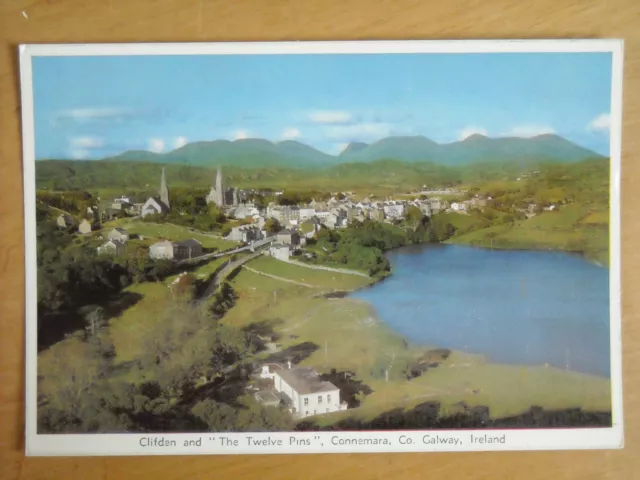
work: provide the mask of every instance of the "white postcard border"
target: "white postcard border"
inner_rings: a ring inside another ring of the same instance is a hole
[[[620,201],[623,40],[613,39],[573,40],[498,40],[279,42],[93,44],[33,44],[19,46],[20,64],[22,122],[25,255],[26,402],[25,443],[27,456],[116,455],[348,453],[539,450],[600,449],[622,448],[624,443],[623,423],[621,314]],[[610,314],[612,426],[608,428],[473,430],[436,430],[308,432],[156,434],[37,434],[37,282],[35,197],[35,139],[33,97],[32,58],[36,56],[189,55],[347,54],[422,53],[540,53],[599,52],[612,53],[612,88],[610,122],[611,175],[610,200]],[[161,438],[177,442],[174,446],[144,445],[157,443]],[[425,444],[425,438],[436,440]]]

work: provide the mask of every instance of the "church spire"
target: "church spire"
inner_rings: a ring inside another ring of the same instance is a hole
[[[169,191],[167,185],[165,174],[165,169],[163,166],[162,170],[160,190],[159,193],[161,202],[168,208],[170,208],[169,193]]]
[[[220,166],[218,166],[216,178],[215,191],[216,196],[215,200],[216,206],[223,207],[225,203],[225,194],[223,184],[222,175],[222,171]]]

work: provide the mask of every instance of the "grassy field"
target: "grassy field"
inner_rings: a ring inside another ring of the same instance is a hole
[[[168,239],[172,241],[180,241],[188,239],[196,239],[202,244],[204,248],[214,248],[222,250],[239,245],[235,242],[212,236],[206,235],[193,231],[186,227],[172,224],[159,224],[128,219],[120,219],[115,221],[104,224],[102,230],[105,234],[115,227],[120,227],[126,229],[130,234],[141,235],[145,237],[145,242],[149,239],[157,240],[164,239]]]
[[[513,225],[501,225],[478,229],[470,232],[454,236],[448,241],[452,243],[467,244],[477,246],[510,249],[547,249],[574,252],[584,252],[586,257],[603,265],[609,265],[608,212],[591,212],[589,208],[573,204],[561,207],[556,211],[544,212],[529,219],[520,221]],[[458,217],[468,217],[463,214]]]
[[[359,408],[316,418],[316,422],[325,427],[351,416],[368,422],[382,413],[398,408],[409,410],[424,402],[437,401],[441,402],[441,414],[445,415],[459,411],[458,402],[464,402],[470,406],[488,406],[492,419],[521,414],[533,406],[542,406],[547,409],[582,408],[586,410],[607,411],[611,409],[610,383],[607,379],[541,366],[502,365],[471,361],[460,364],[452,358],[441,367],[430,370],[420,377],[406,381],[385,382],[380,380],[366,382],[374,391],[365,397]]]
[[[267,256],[264,256],[250,262],[250,266],[259,271],[280,277],[332,290],[351,290],[360,288],[371,283],[372,280],[360,276],[321,270],[316,270],[287,263]]]

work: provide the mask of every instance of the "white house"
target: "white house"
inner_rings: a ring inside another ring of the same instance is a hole
[[[276,259],[283,261],[288,261],[290,257],[290,246],[285,244],[277,243],[272,243],[269,248],[269,254]]]
[[[98,254],[105,254],[119,256],[124,254],[126,250],[125,242],[113,239],[110,239],[105,243],[97,248],[96,250]]]
[[[247,224],[231,228],[231,231],[227,237],[230,240],[247,243],[253,241],[262,239],[262,235],[260,227],[257,225],[251,224]]]
[[[174,259],[174,248],[173,243],[167,240],[163,240],[152,244],[149,248],[149,257],[157,259]]]
[[[116,227],[109,232],[108,237],[109,239],[118,241],[125,242],[129,240],[129,236],[128,231],[122,228]]]
[[[314,217],[316,212],[315,208],[310,207],[306,206],[300,206],[299,209],[299,220],[302,221]]]
[[[79,225],[78,228],[79,233],[83,234],[87,234],[92,232],[92,227],[91,222],[86,219],[83,219]]]
[[[305,367],[296,367],[274,371],[274,386],[289,407],[293,414],[298,418],[339,411],[347,408],[346,403],[340,403],[340,389],[328,381],[323,381],[315,370]]]
[[[404,214],[405,206],[401,203],[391,203],[383,205],[383,209],[384,213],[387,218],[402,218]]]
[[[140,216],[144,217],[151,214],[158,214],[163,213],[169,211],[169,207],[163,203],[159,200],[151,196],[143,205],[140,212]]]
[[[454,211],[458,212],[465,211],[466,209],[466,205],[463,203],[453,202],[451,205],[451,209]]]

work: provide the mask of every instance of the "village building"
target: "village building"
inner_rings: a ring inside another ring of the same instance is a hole
[[[108,234],[108,239],[117,241],[124,242],[128,241],[130,237],[128,232],[124,229],[119,227],[114,227]]]
[[[486,207],[487,205],[487,199],[476,196],[477,197],[472,198],[471,201],[471,205],[475,207]]]
[[[232,215],[237,219],[253,218],[256,219],[259,217],[259,210],[252,206],[244,205],[240,205],[232,211]]]
[[[76,225],[77,221],[71,216],[65,213],[61,214],[57,217],[56,222],[57,226],[61,228],[69,228]]]
[[[149,248],[149,258],[162,259],[181,260],[198,257],[203,254],[202,244],[198,241],[194,239],[188,239],[178,242],[172,242],[168,240],[159,241],[153,244]]]
[[[188,239],[181,241],[173,243],[173,258],[178,260],[183,259],[193,258],[201,256],[203,252],[202,244],[198,241],[194,239]]]
[[[126,243],[115,239],[110,239],[102,245],[96,248],[97,254],[104,254],[108,255],[121,256],[125,254],[126,250]]]
[[[451,210],[455,212],[465,212],[466,210],[466,206],[464,203],[458,202],[453,202],[451,205]]]
[[[296,418],[304,418],[309,416],[335,412],[347,409],[347,404],[340,401],[340,389],[330,382],[322,380],[316,371],[307,367],[297,367],[291,368],[289,362],[289,368],[283,369],[273,369],[273,379],[275,391],[279,394],[285,404]]]
[[[231,231],[227,237],[227,239],[238,242],[247,243],[254,241],[259,240],[263,238],[262,231],[259,225],[247,224],[231,228]]]
[[[432,198],[428,200],[432,213],[435,214],[439,213],[444,207],[442,204],[441,200],[438,198]]]
[[[83,219],[80,223],[78,227],[78,229],[79,233],[83,234],[87,234],[91,233],[92,229],[92,225],[90,221],[86,219]]]
[[[287,245],[296,246],[300,245],[300,237],[299,233],[293,230],[287,229],[283,229],[276,234],[276,242]]]
[[[156,259],[174,259],[174,250],[173,243],[167,240],[163,240],[157,242],[153,244],[149,247],[149,257]]]
[[[289,245],[278,243],[272,243],[269,247],[269,254],[274,258],[278,260],[285,261],[289,261],[291,253],[291,250]]]
[[[403,217],[405,212],[405,206],[403,203],[390,201],[391,202],[385,202],[383,206],[383,210],[386,218],[399,219]]]
[[[145,203],[142,206],[140,210],[140,214],[143,218],[148,215],[165,213],[170,211],[170,205],[169,192],[165,175],[165,170],[163,167],[161,177],[161,183],[159,191],[159,196],[155,197],[149,197]]]
[[[128,197],[122,196],[119,198],[117,198],[112,201],[110,207],[111,209],[121,211],[126,211],[130,210],[133,206],[133,202]]]
[[[306,220],[313,217],[314,216],[316,212],[315,208],[307,206],[300,206],[299,209],[299,220],[302,221]]]

